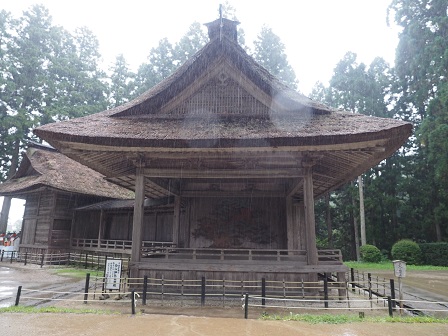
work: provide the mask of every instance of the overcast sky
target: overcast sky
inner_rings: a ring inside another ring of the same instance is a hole
[[[359,61],[368,64],[378,55],[384,58],[393,65],[398,29],[387,26],[386,19],[388,6],[392,0],[309,0],[239,1],[229,2],[236,8],[236,14],[246,35],[246,43],[251,44],[259,33],[263,24],[267,24],[286,46],[286,53],[299,81],[299,90],[308,95],[316,81],[328,82],[334,67],[347,51],[357,52]],[[99,38],[100,50],[107,69],[114,61],[116,56],[122,52],[133,71],[146,60],[151,48],[156,46],[161,39],[166,37],[173,43],[177,42],[187,31],[192,22],[206,23],[218,19],[218,10],[221,0],[144,1],[140,0],[112,1],[107,2],[96,0],[18,0],[10,1],[2,0],[0,7],[12,12],[16,17],[33,4],[40,3],[48,8],[55,24],[60,25],[72,31],[77,27],[86,26]]]
[[[350,50],[358,55],[358,62],[369,64],[377,56],[382,57],[392,65],[398,38],[397,27],[388,27],[386,22],[387,8],[392,0],[294,0],[258,1],[240,0],[230,2],[236,9],[236,14],[245,32],[247,45],[251,45],[261,30],[263,24],[267,24],[285,45],[289,63],[294,69],[299,82],[299,90],[308,95],[316,81],[327,83],[337,62]],[[39,3],[48,8],[55,24],[60,25],[71,31],[78,27],[87,26],[99,40],[101,53],[104,59],[104,70],[111,66],[118,54],[124,55],[132,70],[136,70],[139,65],[145,61],[151,48],[155,47],[161,39],[167,37],[171,43],[176,43],[187,31],[191,23],[195,21],[202,23],[210,22],[218,18],[218,9],[223,0],[167,0],[163,1],[123,0],[110,1],[90,0],[0,0],[0,8],[12,12],[16,18],[34,4]],[[11,214],[13,221],[23,213],[23,208],[14,206]]]

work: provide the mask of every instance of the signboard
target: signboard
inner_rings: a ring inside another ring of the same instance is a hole
[[[396,277],[400,278],[404,278],[406,275],[406,261],[396,260],[394,262],[393,260],[394,269],[394,273]]]
[[[107,259],[106,261],[104,279],[105,277],[105,289],[108,290],[119,290],[120,288],[120,282],[122,266],[122,260],[120,259]]]

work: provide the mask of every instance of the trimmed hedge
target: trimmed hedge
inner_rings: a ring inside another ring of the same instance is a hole
[[[419,244],[422,254],[424,264],[428,265],[437,266],[448,266],[448,243],[444,242],[437,243],[423,243]]]
[[[381,262],[382,258],[382,255],[380,251],[376,246],[367,244],[360,247],[360,253],[361,261],[366,262],[377,263]]]
[[[391,254],[393,259],[403,260],[408,264],[412,265],[416,265],[421,264],[422,260],[422,255],[420,247],[417,243],[411,240],[407,239],[403,239],[395,243],[392,247]]]

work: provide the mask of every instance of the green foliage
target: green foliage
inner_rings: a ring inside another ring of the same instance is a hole
[[[425,243],[419,244],[422,253],[423,263],[427,265],[442,266],[448,266],[448,243],[444,243]]]
[[[262,313],[261,319],[266,320],[296,321],[306,322],[312,324],[342,324],[358,322],[383,323],[387,322],[390,323],[448,323],[448,318],[438,318],[427,316],[410,316],[402,317],[398,316],[394,317],[371,317],[361,318],[355,315],[349,315],[337,314],[333,315],[329,314],[294,314],[290,313],[289,315],[270,315],[266,313]]]
[[[54,307],[51,306],[47,307],[39,307],[41,308],[26,306],[12,306],[8,307],[0,308],[0,313],[25,313],[29,314],[44,313],[63,313],[86,314],[117,314],[114,312],[106,310],[90,309],[76,309],[72,308]]]
[[[294,89],[297,87],[297,82],[293,68],[290,65],[287,60],[287,56],[285,52],[285,46],[277,35],[273,33],[272,29],[265,25],[262,28],[260,33],[254,42],[255,48],[253,55],[254,59],[272,74],[277,77],[287,85]]]
[[[393,263],[390,261],[383,261],[379,263],[368,263],[351,261],[349,262],[343,262],[347,267],[356,269],[361,270],[373,271],[378,270],[394,270]],[[412,270],[417,271],[447,271],[448,267],[437,266],[423,265],[407,265],[407,270],[412,271]]]
[[[380,263],[382,259],[382,255],[380,251],[376,246],[367,244],[360,247],[360,253],[361,259],[363,262]]]
[[[413,265],[416,264],[420,264],[422,259],[422,255],[420,247],[417,243],[407,239],[403,239],[393,244],[391,252],[392,258],[396,260],[402,260],[409,264]]]

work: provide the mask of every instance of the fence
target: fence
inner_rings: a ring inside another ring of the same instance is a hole
[[[34,253],[2,250],[0,254],[0,262],[8,261],[10,263],[16,262],[25,264],[33,264],[40,265],[42,268],[44,265],[51,266],[58,266],[62,265],[82,267],[86,269],[99,270],[104,269],[104,266],[107,259],[113,258],[107,255],[85,253],[79,252],[55,253]],[[130,258],[129,257],[123,258],[112,257],[115,259],[121,259],[123,270],[127,272]]]
[[[193,305],[199,302],[201,306],[210,301],[224,305],[231,305],[238,302],[242,295],[249,294],[252,301],[261,299],[261,306],[265,306],[267,301],[277,300],[275,306],[290,307],[295,302],[300,302],[302,308],[292,309],[304,309],[311,306],[318,307],[310,309],[328,309],[330,305],[334,308],[337,302],[337,309],[353,309],[362,307],[372,309],[388,309],[388,297],[391,298],[392,309],[405,310],[418,314],[433,313],[448,314],[448,302],[425,301],[408,292],[404,292],[404,299],[400,301],[393,279],[386,279],[352,269],[347,277],[348,281],[343,283],[337,282],[335,277],[322,276],[318,282],[305,282],[301,280],[296,282],[260,280],[256,281],[239,281],[223,279],[180,279],[176,280],[166,279],[162,276],[158,278],[151,278],[131,279],[128,272],[129,258],[121,258],[123,267],[123,275],[129,276],[120,279],[121,293],[129,293],[129,289],[135,289],[137,294],[142,295],[142,304],[146,305],[147,300],[154,300],[163,305],[166,300],[176,299],[180,305]],[[55,254],[21,253],[14,251],[1,251],[0,261],[9,263],[16,262],[37,264],[41,266],[46,265],[72,265],[93,270],[103,270],[108,256],[76,252]],[[96,277],[92,280],[93,288],[88,295],[93,295],[93,301],[104,294],[104,278]],[[342,299],[340,289],[346,289],[347,296]],[[364,298],[354,300],[353,293]]]
[[[130,307],[133,315],[138,303],[143,307],[153,303],[157,306],[167,303],[183,306],[240,306],[242,297],[246,298],[244,306],[247,315],[249,307],[300,309],[309,310],[353,310],[358,311],[367,310],[390,310],[391,303],[382,306],[367,304],[373,300],[354,298],[348,295],[344,298],[339,297],[337,290],[342,286],[348,287],[348,283],[334,283],[325,278],[315,282],[305,282],[267,281],[263,278],[259,281],[240,281],[207,279],[203,277],[195,280],[169,280],[162,278],[120,278],[120,289],[116,291],[105,291],[105,277],[91,277],[87,273],[84,289],[76,292],[56,292],[18,288],[16,299],[16,306],[20,302],[30,304],[40,301],[71,301],[86,304],[111,298],[107,302],[111,304],[119,304],[123,307]],[[112,297],[121,299],[113,301]]]

